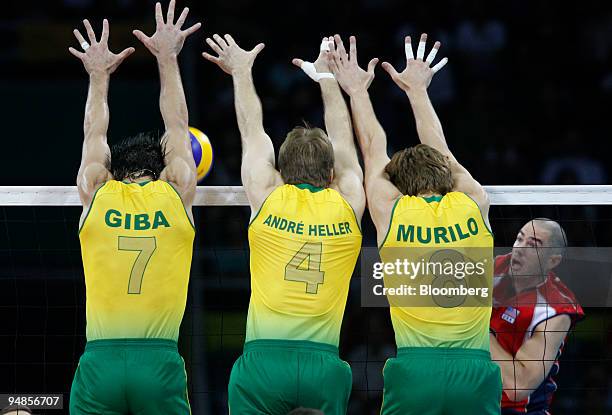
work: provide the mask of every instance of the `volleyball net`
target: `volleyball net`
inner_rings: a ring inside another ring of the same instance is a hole
[[[85,286],[77,231],[81,209],[76,187],[38,187],[0,186],[0,393],[61,393],[67,403],[74,371],[85,344]],[[510,251],[518,232],[525,223],[534,218],[548,218],[558,222],[566,232],[574,266],[560,276],[575,293],[587,316],[569,334],[561,358],[553,409],[561,413],[604,413],[611,410],[609,369],[611,360],[612,318],[609,307],[611,298],[609,265],[612,261],[612,186],[486,186],[492,205],[489,216],[499,254]],[[246,196],[241,186],[198,187],[194,207],[196,234],[187,307],[181,328],[179,348],[186,362],[193,413],[226,413],[227,387],[232,364],[242,351],[250,289],[247,229],[250,213]],[[350,414],[378,413],[382,396],[382,370],[385,360],[396,353],[388,309],[362,306],[359,268],[351,283],[340,342],[340,356],[352,365],[354,384],[349,409]],[[363,220],[364,249],[376,249],[376,234],[366,213]],[[59,413],[55,411],[37,410],[36,413]]]

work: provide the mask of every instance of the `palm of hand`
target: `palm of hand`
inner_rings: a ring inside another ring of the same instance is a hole
[[[92,73],[98,71],[102,71],[110,73],[114,72],[120,63],[119,56],[111,52],[106,44],[97,43],[90,46],[83,57],[83,63],[87,72]]]
[[[182,48],[185,40],[185,38],[181,31],[175,27],[170,25],[163,25],[157,29],[153,36],[149,40],[148,45],[154,54],[167,55],[165,54],[178,55]]]
[[[241,48],[236,44],[228,46],[220,56],[221,62],[220,61],[221,67],[226,73],[231,74],[232,72],[241,68],[251,67],[253,63],[255,56],[250,52],[246,51]]]
[[[403,83],[408,88],[413,88],[428,87],[433,77],[433,72],[428,63],[420,60],[411,59],[407,63],[405,70],[399,74],[399,81]]]
[[[371,83],[374,78],[374,73],[369,73],[361,68],[355,63],[343,68],[339,71],[338,81],[343,89],[347,91],[363,88],[367,89]]]

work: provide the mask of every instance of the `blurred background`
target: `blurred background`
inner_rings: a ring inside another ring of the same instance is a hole
[[[612,97],[612,3],[589,0],[566,6],[550,0],[409,2],[394,0],[272,2],[208,0],[177,3],[191,8],[188,24],[201,20],[204,27],[187,41],[179,59],[190,112],[190,124],[206,132],[215,150],[215,166],[203,185],[240,185],[240,141],[235,119],[231,78],[200,56],[206,35],[230,33],[246,49],[264,41],[266,47],[255,62],[254,78],[264,109],[264,124],[277,149],[289,129],[305,121],[322,127],[322,105],[318,86],[290,63],[292,57],[315,60],[321,36],[356,34],[361,64],[374,57],[392,62],[398,69],[404,66],[403,37],[424,32],[443,43],[438,59],[448,55],[450,63],[435,76],[429,91],[441,119],[449,145],[462,164],[484,185],[527,184],[608,184]],[[87,77],[79,61],[67,52],[68,46],[78,47],[71,31],[88,17],[99,35],[102,18],[110,19],[110,47],[115,53],[131,45],[137,49],[111,78],[109,102],[111,118],[109,137],[111,142],[142,131],[163,131],[158,105],[159,83],[155,61],[130,33],[136,27],[151,35],[154,29],[153,0],[8,0],[0,5],[0,113],[3,139],[0,185],[74,185],[80,160]],[[0,208],[0,392],[31,392],[68,393],[78,359],[84,348],[84,286],[77,235],[78,208]],[[247,238],[248,208],[194,208],[198,232],[189,297],[180,345],[188,367],[190,395],[195,414],[217,414],[226,412],[226,387],[232,363],[241,351],[249,292]],[[612,320],[608,309],[587,309],[587,319],[571,334],[563,356],[553,414],[612,414],[611,365]],[[387,310],[360,308],[358,278],[351,288],[341,340],[341,356],[352,364],[354,380],[350,414],[376,414],[380,408],[383,361],[395,351]],[[491,213],[497,246],[511,246],[522,223],[533,217],[546,216],[562,221],[572,246],[612,246],[612,208],[551,206],[538,208],[494,207]],[[418,142],[408,100],[379,67],[371,91],[374,107],[388,135],[390,153]],[[364,220],[364,246],[375,246],[375,231],[367,214]]]

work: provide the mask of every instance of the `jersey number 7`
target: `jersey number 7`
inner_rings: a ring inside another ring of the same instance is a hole
[[[139,253],[133,264],[128,285],[128,294],[141,294],[141,287],[146,267],[156,248],[156,237],[134,237],[118,236],[118,249],[124,251],[138,251]]]

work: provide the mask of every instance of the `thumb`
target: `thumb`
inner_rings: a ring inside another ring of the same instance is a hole
[[[379,59],[378,58],[374,58],[368,63],[367,72],[369,73],[373,73],[375,68],[379,61]]]
[[[133,35],[144,44],[146,45],[146,44],[149,39],[149,37],[145,35],[142,31],[138,30],[133,30]]]
[[[251,52],[252,52],[256,55],[257,55],[264,49],[265,45],[264,43],[260,43],[254,47]]]
[[[135,50],[133,47],[130,47],[123,50],[123,51],[118,54],[119,61],[122,61],[127,57],[132,54]]]
[[[383,69],[387,72],[388,72],[390,76],[394,79],[398,76],[398,72],[395,69],[391,64],[387,62],[383,62],[382,65]]]
[[[301,68],[302,63],[303,65],[303,60],[301,59],[296,58],[292,59],[292,64],[298,67],[299,68]]]

